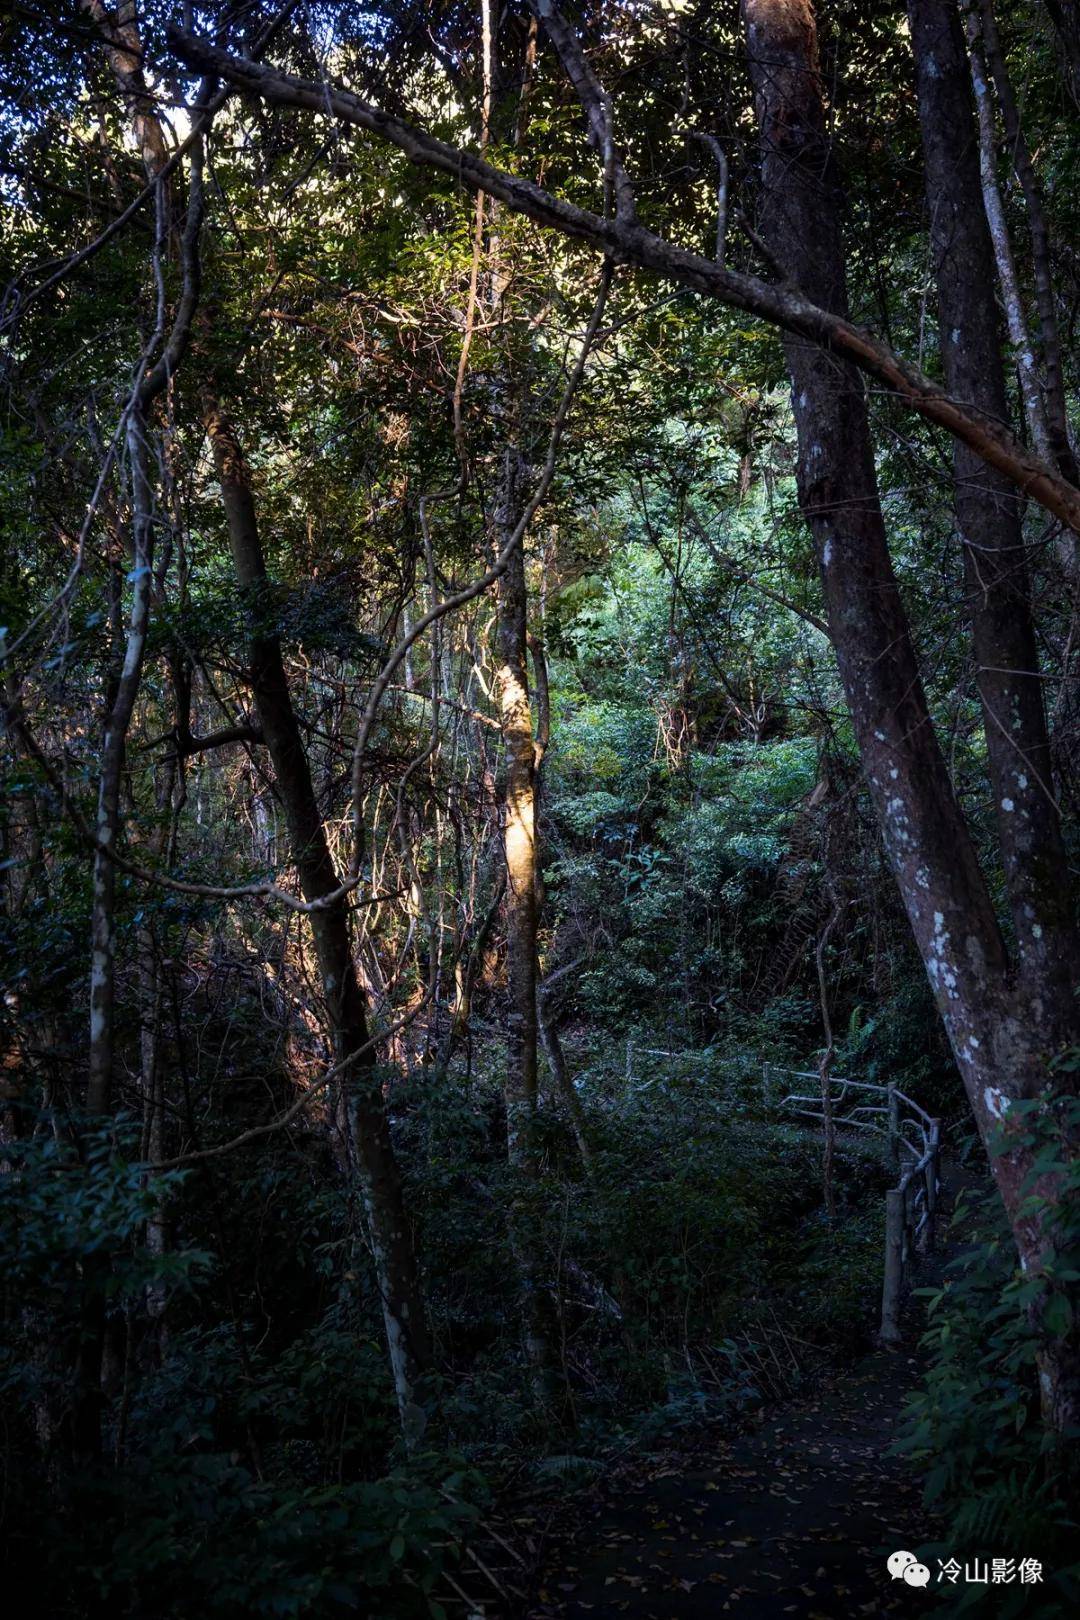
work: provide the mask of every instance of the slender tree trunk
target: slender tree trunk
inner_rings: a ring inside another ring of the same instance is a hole
[[[149,374],[142,368],[126,417],[126,447],[130,482],[132,603],[121,672],[112,693],[103,742],[95,825],[96,843],[92,880],[89,1049],[86,1105],[90,1116],[105,1116],[113,1106],[115,1042],[116,870],[114,857],[121,827],[121,795],[127,736],[141,684],[154,585],[154,535],[156,518],[149,433],[152,406],[185,353],[199,290],[198,240],[202,216],[201,149],[198,178],[194,169],[183,238],[168,195],[158,196],[157,218],[160,235],[154,246],[155,261],[165,234],[177,245],[183,268],[183,290],[170,337],[159,329],[145,358],[150,361],[154,347],[164,343]],[[97,0],[81,0],[81,6],[104,38],[108,60],[128,112],[147,175],[158,177],[168,155],[162,127],[145,80],[136,10],[132,0],[124,0],[114,16]],[[95,1254],[85,1262],[71,1429],[76,1454],[97,1456],[101,1442],[102,1375],[106,1353],[105,1275],[108,1257]],[[150,1148],[160,1123],[156,1053],[153,1057]],[[147,1241],[163,1236],[163,1223],[152,1220]],[[144,1029],[141,1057],[148,1058]]]
[[[568,969],[562,968],[542,985],[537,981],[536,1006],[538,1036],[556,1089],[566,1106],[579,1155],[586,1173],[591,1173],[592,1156],[584,1110],[568,1069],[560,1037],[557,1017],[549,1012],[544,997],[554,986],[556,977],[561,977]],[[527,642],[533,665],[536,703],[536,726],[533,746],[534,768],[534,820],[539,824],[539,808],[543,777],[543,764],[550,741],[550,691],[546,658],[542,638],[529,634]],[[545,903],[542,847],[537,836],[535,861],[536,867],[537,923]]]
[[[825,955],[829,939],[841,914],[840,905],[834,900],[829,917],[816,942],[815,956],[824,1038],[819,1064],[819,1078],[822,1107],[823,1139],[822,1181],[824,1206],[827,1217],[831,1220],[836,1216],[834,1169],[836,1130],[833,1107],[832,1084],[832,1066],[834,1054],[834,1043]]]
[[[95,857],[92,892],[89,1077],[87,1104],[90,1113],[106,1113],[111,1103],[113,1055],[115,925],[115,866],[109,856],[115,845],[120,821],[120,792],[127,730],[139,689],[152,594],[154,534],[150,465],[148,405],[140,389],[129,410],[126,437],[131,486],[133,599],[123,669],[114,694],[103,745],[96,828],[98,847]],[[81,0],[81,7],[103,33],[109,64],[126,105],[148,176],[156,175],[168,158],[164,138],[143,74],[141,45],[134,6],[126,0],[114,18],[99,0]],[[168,206],[159,209],[157,218],[173,224]]]
[[[142,1157],[147,1165],[161,1164],[165,1156],[164,1119],[164,1075],[162,1071],[160,1029],[163,1007],[162,969],[158,959],[158,944],[153,927],[142,925],[138,931],[139,973],[141,998],[140,1077],[143,1111]],[[159,1200],[147,1221],[145,1242],[148,1253],[157,1260],[164,1255],[167,1248],[167,1222],[164,1206]],[[147,1312],[153,1322],[161,1323],[167,1302],[166,1289],[160,1281],[153,1281],[146,1287]]]
[[[1059,968],[1024,917],[1030,981],[1046,986],[1038,967],[1046,962],[1053,984],[1035,993],[1017,992],[997,917],[933,727],[886,541],[862,385],[853,370],[814,346],[790,336],[785,343],[799,443],[799,500],[814,537],[838,664],[883,842],[983,1141],[989,1144],[1015,1098],[1036,1095],[1045,1080],[1045,1057],[1055,1038],[1043,1025],[1040,1002],[1055,1000]],[[810,296],[835,314],[847,315],[838,187],[827,133],[813,9],[807,0],[742,0],[762,145],[762,235],[772,251]],[[991,1161],[1024,1264],[1041,1265],[1046,1245],[1042,1228],[1024,1207],[1023,1186],[1033,1166],[1030,1151],[1019,1145]],[[1077,1387],[1075,1352],[1062,1341],[1050,1348],[1052,1392],[1044,1391],[1047,1421],[1059,1429],[1075,1419]],[[1031,891],[1030,864],[1042,858],[1008,819],[1019,803],[1002,789],[1006,862],[1016,869],[1021,894]],[[1023,683],[1018,695],[1010,684],[1006,720],[1033,724]],[[991,636],[985,628],[981,663],[1034,670],[986,653]],[[1031,807],[1030,776],[1021,769],[1024,808]],[[1005,759],[997,752],[998,770],[1016,769],[1016,753]],[[995,614],[990,629],[1009,635]],[[1014,695],[1024,702],[1018,717],[1012,706]],[[976,159],[969,130],[969,160]]]
[[[1021,980],[1029,989],[1028,1014],[1051,1052],[1077,1033],[1074,993],[1080,946],[1057,805],[1030,598],[1021,498],[1008,481],[958,443],[954,448],[956,503],[1000,847],[1014,927]],[[981,195],[977,137],[962,28],[955,0],[909,0],[938,300],[943,370],[951,394],[999,421],[1008,421],[1008,405],[994,285],[993,252]]]
[[[86,1108],[91,1115],[104,1115],[111,1107],[113,1087],[114,1045],[116,865],[110,856],[115,850],[121,822],[120,802],[127,734],[141,682],[151,602],[153,547],[153,499],[149,476],[146,418],[140,406],[133,405],[129,414],[127,436],[132,512],[132,602],[123,663],[107,718],[103,743],[95,829],[97,838],[92,883],[89,1071]]]
[[[471,937],[467,934],[461,941],[454,969],[455,987],[450,1026],[437,1060],[437,1073],[445,1075],[457,1045],[468,1037],[474,989],[488,950],[491,933],[502,905],[506,887],[505,873],[500,872],[487,909]]]
[[[153,922],[144,919],[137,931],[141,1004],[140,1055],[140,1084],[143,1106],[142,1158],[150,1168],[163,1162],[166,1155],[165,1118],[166,1087],[162,1058],[162,1026],[164,1010],[164,968],[160,959],[161,941]],[[163,861],[170,867],[174,858],[178,820],[184,799],[182,741],[190,738],[191,670],[181,653],[167,659],[173,696],[173,718],[172,743],[159,767],[155,788],[158,823],[149,844],[155,865]],[[159,1260],[167,1251],[169,1235],[165,1203],[159,1198],[146,1223],[146,1246],[150,1255]],[[147,1313],[156,1327],[159,1351],[164,1345],[165,1328],[163,1320],[168,1298],[166,1286],[156,1279],[146,1287]]]
[[[565,1103],[578,1153],[586,1173],[590,1173],[592,1168],[592,1156],[585,1113],[568,1068],[556,1020],[545,1007],[542,988],[538,995],[537,1010],[539,1035],[556,1090]]]
[[[528,1155],[537,1095],[537,893],[534,742],[527,669],[525,560],[519,547],[499,584],[497,696],[505,752],[504,845],[507,876],[506,908],[509,987],[507,1113],[509,1152],[515,1163]],[[510,448],[504,454],[503,530],[513,528],[517,513],[518,453]]]
[[[369,1037],[366,1008],[353,957],[346,900],[341,897],[309,914],[336,1063],[352,1061],[340,1086],[337,1124],[361,1190],[380,1295],[397,1400],[407,1440],[416,1438],[423,1427],[423,1414],[416,1400],[416,1384],[430,1360],[425,1311],[400,1178]],[[204,392],[204,416],[223,499],[237,583],[249,614],[249,675],[260,726],[273,765],[304,898],[311,903],[334,893],[341,887],[315,796],[309,765],[291,697],[278,637],[264,625],[268,582],[249,474],[234,430],[215,395]]]
[[[95,825],[96,846],[92,874],[90,990],[90,1018],[86,1111],[93,1120],[109,1115],[114,1099],[115,1032],[116,867],[113,859],[122,824],[121,797],[128,730],[141,684],[152,593],[153,499],[149,476],[146,419],[141,405],[133,402],[128,416],[127,439],[132,515],[132,599],[122,666],[111,693],[102,746]],[[74,1386],[71,1407],[64,1424],[73,1456],[84,1461],[98,1459],[101,1449],[102,1378],[106,1323],[104,1293],[107,1256],[89,1255],[83,1268],[77,1337],[73,1358]]]
[[[969,10],[968,31],[972,79],[978,123],[980,177],[985,214],[990,233],[1010,340],[1014,350],[1025,416],[1032,441],[1041,456],[1050,461],[1057,459],[1050,432],[1036,356],[1023,302],[998,176],[997,146],[991,90],[977,14]]]
[[[1070,439],[1064,387],[1060,334],[1051,265],[1051,245],[1042,192],[1022,124],[998,31],[992,0],[981,0],[979,7],[982,39],[1002,114],[1007,141],[1007,150],[1023,192],[1030,234],[1034,288],[1039,320],[1044,406],[1055,460],[1064,476],[1074,483],[1080,482],[1080,471]]]
[[[498,585],[498,665],[495,682],[505,754],[504,847],[507,880],[505,904],[509,998],[505,1092],[508,1156],[512,1166],[525,1180],[534,1180],[539,1172],[535,1135],[538,1088],[536,764],[527,664],[527,598],[523,547],[519,546]],[[511,1214],[511,1237],[517,1260],[524,1310],[526,1345],[537,1400],[547,1406],[554,1394],[554,1358],[550,1303],[544,1291],[533,1214],[520,1203]],[[515,446],[505,449],[497,523],[499,549],[516,524],[520,508],[521,457]]]

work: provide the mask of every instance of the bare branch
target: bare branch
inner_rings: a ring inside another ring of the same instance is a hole
[[[728,203],[729,166],[725,152],[716,137],[704,131],[691,130],[691,138],[704,145],[713,157],[717,171],[717,195],[716,262],[722,268],[725,261]]]
[[[327,1070],[304,1092],[298,1100],[274,1119],[262,1125],[248,1129],[226,1142],[210,1148],[154,1163],[147,1167],[155,1174],[226,1156],[251,1143],[285,1128],[318,1098],[330,1084],[370,1054],[379,1042],[391,1039],[416,1019],[431,998],[429,991],[401,1017]]]
[[[481,189],[537,223],[602,249],[617,262],[636,264],[825,347],[874,378],[911,409],[960,440],[1038,503],[1080,534],[1080,490],[1020,442],[1004,423],[954,398],[874,334],[818,306],[793,287],[766,283],[681,248],[634,222],[601,217],[556,196],[527,179],[501,171],[469,150],[448,145],[340,87],[307,81],[234,56],[178,29],[167,31],[172,48],[190,66],[216,71],[239,88],[272,102],[338,118],[394,144],[416,163],[443,172],[472,190]]]
[[[605,184],[605,211],[609,212],[613,200],[617,218],[628,223],[634,222],[636,211],[633,190],[614,139],[612,108],[609,97],[596,76],[573,29],[562,16],[553,0],[530,0],[531,9],[541,21],[577,94],[587,120],[591,142],[600,155],[603,164]]]

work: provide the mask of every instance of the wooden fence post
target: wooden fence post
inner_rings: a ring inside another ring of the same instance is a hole
[[[890,1188],[886,1193],[885,1259],[881,1311],[881,1339],[886,1346],[897,1346],[901,1341],[899,1314],[903,1277],[903,1253],[905,1214],[904,1209],[904,1193],[898,1188]]]
[[[835,1080],[843,1102],[849,1090],[872,1093],[878,1101],[851,1107],[850,1113],[834,1123],[865,1126],[864,1115],[874,1119],[869,1128],[886,1136],[887,1157],[895,1172],[895,1184],[886,1191],[885,1249],[881,1309],[880,1341],[891,1348],[902,1344],[900,1316],[905,1284],[919,1255],[935,1250],[941,1147],[941,1120],[931,1117],[893,1082],[878,1084],[822,1076],[822,1097],[790,1093],[784,1100],[795,1107],[798,1118],[823,1120],[828,1131],[832,1114],[831,1099],[824,1088]],[[761,1067],[763,1100],[768,1110],[773,1104],[774,1076],[807,1082],[815,1077],[801,1071],[786,1071],[764,1062]],[[901,1127],[906,1123],[913,1135],[905,1136]],[[820,1102],[820,1114],[813,1106]]]
[[[930,1157],[926,1169],[926,1219],[924,1248],[926,1252],[933,1252],[936,1240],[936,1221],[938,1182],[940,1159],[940,1139],[941,1123],[938,1118],[930,1121],[929,1134]]]

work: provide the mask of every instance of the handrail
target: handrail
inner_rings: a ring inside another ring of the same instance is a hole
[[[827,1082],[832,1106],[843,1106],[849,1090],[869,1092],[885,1097],[884,1104],[854,1103],[838,1114],[830,1109],[832,1126],[871,1130],[886,1137],[899,1180],[886,1193],[885,1249],[882,1294],[880,1336],[883,1343],[893,1347],[902,1341],[899,1319],[904,1290],[917,1256],[933,1250],[940,1175],[941,1123],[891,1082],[883,1085],[830,1075]],[[777,1105],[800,1117],[825,1123],[823,1100],[820,1089],[815,1096],[788,1092]],[[820,1082],[821,1076],[812,1072],[787,1070],[763,1064],[763,1083],[767,1105],[771,1105],[769,1082],[771,1074]],[[884,1124],[873,1123],[875,1116],[883,1117]]]
[[[904,1289],[917,1255],[931,1252],[934,1248],[940,1165],[940,1121],[931,1120],[928,1145],[920,1158],[904,1170],[897,1185],[886,1193],[886,1250],[883,1282],[880,1336],[884,1344],[891,1346],[901,1342],[899,1317]]]
[[[846,1077],[830,1076],[830,1085],[840,1088],[840,1100],[848,1090],[853,1089],[869,1091],[886,1097],[894,1095],[901,1104],[923,1119],[928,1127],[932,1122],[932,1116],[898,1087],[894,1082],[883,1084],[857,1081]],[[765,1063],[763,1067],[763,1078],[767,1084],[769,1075],[773,1073],[797,1079],[804,1079],[820,1082],[820,1076],[818,1072],[787,1069]],[[819,1092],[816,1096],[806,1098],[796,1095],[783,1101],[820,1101]]]

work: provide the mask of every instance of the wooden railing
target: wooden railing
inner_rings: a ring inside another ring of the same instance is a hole
[[[902,1339],[899,1322],[902,1299],[917,1256],[934,1248],[940,1175],[941,1125],[894,1084],[880,1085],[831,1076],[828,1083],[832,1127],[869,1130],[884,1136],[897,1176],[897,1184],[887,1190],[880,1335],[884,1344],[895,1345]],[[798,1117],[826,1122],[819,1073],[787,1070],[766,1064],[763,1068],[763,1087],[767,1106],[785,1110]],[[792,1080],[814,1082],[815,1092],[792,1092],[776,1097]]]

